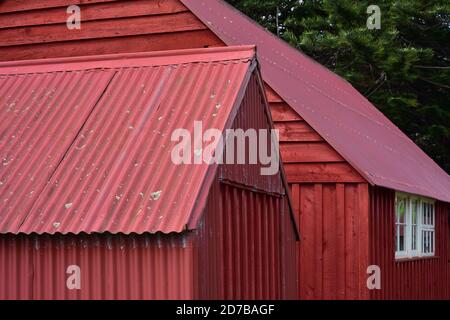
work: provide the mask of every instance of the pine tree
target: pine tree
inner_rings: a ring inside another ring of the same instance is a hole
[[[450,171],[450,5],[449,1],[431,0],[393,0],[371,1],[337,0],[251,0],[236,1],[229,0],[230,3],[250,16],[272,32],[277,33],[276,15],[278,7],[279,17],[279,32],[281,37],[319,62],[346,79],[373,103],[428,154],[449,173]],[[381,29],[368,30],[366,23],[368,18],[367,9],[370,4],[377,4],[381,10]]]

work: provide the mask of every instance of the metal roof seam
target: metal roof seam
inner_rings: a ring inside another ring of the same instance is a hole
[[[112,68],[99,67],[97,68],[93,67],[88,69],[82,69],[66,71],[63,70],[59,71],[49,71],[33,72],[11,73],[6,73],[2,74],[0,69],[0,78],[4,77],[13,76],[17,76],[26,75],[32,73],[32,74],[65,73],[73,73],[86,72],[105,71],[109,71],[113,70],[117,71],[127,69],[155,68],[157,68],[161,66],[165,66],[175,68],[184,67],[193,64],[206,64],[211,63],[206,61],[195,61],[193,62],[178,64],[175,63],[171,64],[159,65],[155,65],[140,67],[128,66],[130,67]],[[227,65],[231,64],[250,62],[256,58],[252,58],[242,59],[238,58],[236,59],[231,59],[227,61],[211,61],[211,62],[223,65]]]
[[[94,103],[92,108],[86,117],[80,128],[74,137],[61,158],[58,163],[54,167],[48,178],[48,182],[50,182],[58,169],[66,158],[68,154],[69,150],[71,150],[77,140],[78,136],[80,135],[84,128],[87,122],[97,106],[99,102],[107,91],[110,85],[114,79],[117,74],[117,71],[114,71],[106,85],[103,91],[99,96],[96,102]],[[26,221],[28,219],[29,215],[33,210],[34,206],[38,203],[40,199],[43,195],[43,191],[35,200],[31,207],[27,215],[24,216],[22,222],[18,225],[18,230],[20,230],[22,226]]]
[[[171,55],[163,54],[167,51],[101,55],[95,56],[70,57],[47,59],[29,60],[6,62],[0,62],[0,76],[10,74],[20,75],[28,73],[45,73],[56,70],[60,70],[66,72],[75,70],[79,71],[101,69],[109,69],[117,68],[122,69],[128,67],[143,67],[179,65],[185,63],[225,63],[228,61],[238,61],[248,59],[250,60],[256,57],[256,48],[252,45],[236,46],[212,48],[175,50],[170,50]],[[17,70],[25,69],[26,73],[18,73]],[[46,70],[39,70],[42,65],[46,65]]]

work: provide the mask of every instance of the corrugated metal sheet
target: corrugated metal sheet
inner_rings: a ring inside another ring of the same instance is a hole
[[[197,278],[196,296],[201,299],[298,299],[297,250],[296,246],[297,232],[290,208],[286,190],[287,186],[282,183],[281,172],[275,176],[260,176],[258,165],[243,172],[248,166],[233,165],[225,170],[220,170],[216,179],[212,186],[206,208],[199,227],[196,231],[195,246]],[[255,74],[250,81],[240,109],[232,126],[235,130],[251,128],[266,129],[272,128],[267,115],[263,113],[265,101],[261,100],[263,91]],[[229,166],[223,165],[221,169]]]
[[[296,234],[288,207],[287,198],[267,194],[216,182],[211,190],[212,196],[208,202],[200,227],[196,232],[196,256],[195,263],[198,271],[196,275],[198,286],[195,294],[201,299],[298,299],[296,240]]]
[[[236,117],[232,128],[236,130],[242,129],[245,133],[249,130],[254,130],[259,135],[262,133],[267,142],[266,151],[259,145],[251,145],[247,139],[246,156],[246,161],[247,165],[238,164],[237,157],[237,143],[235,143],[234,153],[235,157],[234,164],[225,164],[220,167],[220,179],[231,181],[244,185],[253,189],[276,194],[285,194],[285,188],[280,174],[269,176],[261,175],[261,169],[270,167],[270,164],[261,164],[260,159],[257,159],[256,164],[249,164],[249,150],[254,149],[259,154],[265,153],[272,154],[272,142],[271,133],[272,123],[269,109],[264,98],[264,89],[260,86],[260,82],[256,75],[251,78],[246,93]],[[280,170],[283,169],[279,155],[279,151],[277,148],[277,154]],[[261,135],[259,139],[263,140]]]
[[[16,232],[25,219],[50,178],[53,174],[84,123],[98,101],[113,75],[112,71],[98,71],[61,72],[50,74],[43,73],[15,75],[2,75],[0,70],[0,233]]]
[[[291,184],[292,203],[299,216],[299,223],[301,227],[301,238],[299,244],[299,256],[300,299],[369,299],[369,294],[366,284],[367,276],[366,271],[369,264],[369,243],[368,239],[369,223],[368,183],[355,184]]]
[[[395,192],[391,190],[376,187],[371,189],[370,212],[370,264],[381,266],[381,290],[371,290],[371,299],[450,299],[450,291],[448,255],[449,210],[448,205],[437,201],[436,208],[436,254],[434,258],[416,259],[401,261],[395,261],[394,231]]]
[[[402,191],[423,195],[450,202],[450,177],[366,99],[348,83],[262,28],[223,1],[217,0],[180,0],[192,11],[228,45],[254,44],[258,46],[258,53],[260,58],[264,80],[289,104],[352,165],[372,184]]]
[[[244,299],[294,299],[298,297],[297,265],[296,247],[297,229],[292,220],[292,215],[286,190],[287,186],[280,173],[276,176],[260,176],[242,178],[240,170],[233,166],[233,170],[226,170],[226,180],[221,169],[216,170],[207,191],[200,194],[196,203],[202,214],[194,232],[185,231],[180,234],[130,235],[104,233],[100,234],[12,235],[0,235],[0,299],[209,299],[213,298]],[[252,127],[268,129],[272,126],[263,96],[263,90],[259,73],[253,72],[244,91],[237,94],[240,108],[229,118],[228,128],[245,128]],[[71,290],[67,288],[68,266],[79,266],[81,274],[80,290]],[[205,61],[204,65],[211,73],[216,67],[219,72],[228,71],[221,65]],[[98,153],[108,160],[114,155],[100,149]],[[112,87],[121,72],[129,72],[121,67],[108,88]],[[189,75],[198,70],[190,64],[185,64]],[[146,68],[132,68],[131,77],[138,72],[145,72]],[[113,124],[97,119],[106,128]],[[78,170],[68,170],[67,176],[75,175]],[[103,97],[115,99],[107,90]],[[136,85],[135,81],[127,80],[124,85]],[[114,115],[114,105],[105,110]],[[185,101],[181,95],[169,99]],[[246,64],[251,62],[233,61],[235,65]],[[136,111],[136,117],[143,117]],[[117,104],[123,104],[121,100],[117,100]],[[153,146],[150,139],[149,150]],[[115,141],[113,132],[110,138]],[[212,97],[207,94],[206,101]]]
[[[193,209],[202,206],[196,202],[207,176],[215,167],[205,165],[174,165],[169,157],[175,143],[170,141],[173,129],[186,128],[192,135],[195,121],[202,121],[204,129],[215,128],[222,130],[230,125],[238,107],[236,100],[245,87],[254,65],[254,47],[191,50],[177,52],[118,56],[109,59],[105,57],[66,59],[0,65],[0,85],[9,103],[2,104],[2,113],[7,114],[12,101],[19,113],[11,116],[15,121],[1,121],[0,132],[6,132],[0,151],[3,159],[2,173],[9,180],[3,181],[1,203],[9,209],[9,215],[3,215],[0,231],[4,233],[80,233],[109,232],[114,233],[181,232],[190,221]],[[49,105],[60,103],[61,95],[48,94],[46,105],[22,96],[27,87],[19,80],[24,77],[37,86],[41,77],[46,77],[55,89],[68,94],[63,77],[79,91],[85,93],[84,98],[93,101],[90,114],[82,114],[77,123],[71,122],[75,135],[70,136],[59,155],[60,164],[47,163],[48,150],[31,145],[28,149],[23,147],[29,137],[48,137],[41,144],[45,146],[59,145],[61,138],[48,135],[69,123],[65,113],[75,114],[81,101],[74,95],[72,104],[65,105],[65,112],[57,112],[50,123],[36,118]],[[106,90],[100,86],[101,98],[86,90],[86,86],[97,88],[96,83],[89,82],[90,77],[79,78],[80,73],[93,74],[105,79],[113,77]],[[28,207],[22,209],[20,201],[8,203],[9,199],[19,188],[23,194],[38,193]],[[31,180],[35,172],[41,183],[50,180],[42,192],[22,183],[21,176]],[[21,117],[35,125],[31,129],[24,127],[25,134],[18,135],[17,123]],[[17,149],[16,154],[9,154],[11,142]],[[100,71],[77,71],[101,67]],[[31,107],[35,113],[25,111]]]
[[[103,234],[105,235],[60,235],[46,236],[0,235],[0,300],[25,299],[58,299],[96,299],[193,299],[193,250],[189,234],[156,236],[152,235],[128,236]],[[68,290],[67,281],[70,275],[66,272],[69,266],[78,266],[80,270],[80,290]]]

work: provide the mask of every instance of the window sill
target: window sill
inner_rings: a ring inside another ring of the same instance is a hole
[[[395,260],[396,264],[397,262],[400,263],[409,262],[425,260],[437,260],[441,258],[438,256],[423,256],[421,257],[396,257]]]

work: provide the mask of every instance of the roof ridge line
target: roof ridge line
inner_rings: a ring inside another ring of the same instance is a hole
[[[189,63],[231,61],[235,60],[252,59],[256,58],[256,46],[250,45],[245,46],[239,46],[172,50],[135,53],[117,54],[99,55],[75,57],[69,57],[50,59],[44,59],[28,60],[9,62],[0,62],[0,75],[4,75],[66,71],[78,71],[94,69],[108,69],[130,67],[135,67],[173,65]]]

